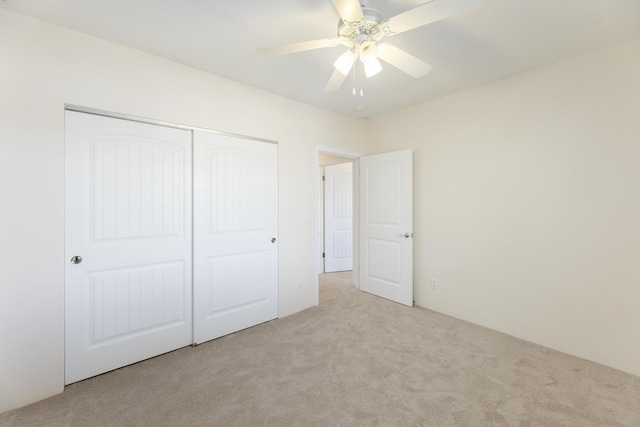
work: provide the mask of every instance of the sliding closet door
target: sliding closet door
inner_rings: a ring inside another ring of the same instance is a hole
[[[191,178],[191,131],[68,111],[66,116],[65,315],[65,384],[70,383],[191,344],[192,335]]]
[[[196,131],[194,135],[194,343],[200,343],[276,318],[278,314],[278,259],[277,168],[278,146],[270,143]]]

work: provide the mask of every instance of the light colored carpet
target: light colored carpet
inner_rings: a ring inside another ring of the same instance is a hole
[[[0,426],[434,426],[640,426],[640,378],[569,356],[421,308],[408,308],[356,290],[351,285],[351,273],[334,273],[321,276],[321,305],[283,319],[270,322],[191,348],[186,348],[71,385],[62,394],[24,408],[0,415]]]

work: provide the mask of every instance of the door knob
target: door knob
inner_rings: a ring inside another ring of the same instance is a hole
[[[274,236],[271,240],[271,243],[275,243],[276,242],[276,238]]]
[[[80,256],[73,256],[70,261],[71,261],[72,264],[80,264],[82,261],[82,257]]]

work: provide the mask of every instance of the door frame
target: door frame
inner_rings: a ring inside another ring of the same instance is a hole
[[[154,119],[144,117],[104,110],[72,104],[64,104],[64,110],[97,115],[111,118],[122,119],[130,121],[186,130],[193,131],[198,131],[217,134],[232,137],[261,142],[279,145],[279,141],[240,134],[233,133],[177,123]]]
[[[360,271],[359,264],[359,257],[360,253],[359,246],[359,239],[360,235],[359,228],[359,218],[360,214],[359,197],[359,181],[357,178],[359,175],[360,168],[359,158],[365,155],[363,153],[341,150],[333,147],[321,146],[316,146],[314,170],[317,174],[319,169],[318,160],[318,155],[321,153],[343,157],[352,160],[353,164],[353,206],[353,284],[356,289],[360,289],[359,276]],[[322,197],[320,185],[316,186],[317,193],[315,198],[316,202],[316,243],[315,247],[319,248],[324,237],[320,224],[320,210],[323,206],[321,204],[321,197]],[[316,275],[316,305],[319,305],[319,275]],[[316,255],[316,272],[320,270],[318,258]]]

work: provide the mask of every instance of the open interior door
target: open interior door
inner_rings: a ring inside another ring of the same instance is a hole
[[[362,157],[360,160],[360,289],[408,306],[413,306],[413,170],[412,149]]]

